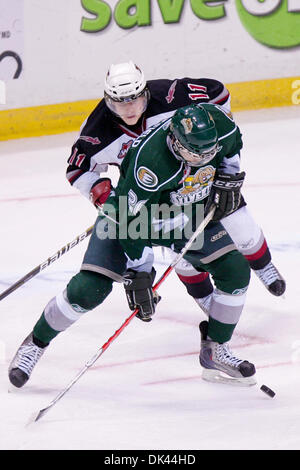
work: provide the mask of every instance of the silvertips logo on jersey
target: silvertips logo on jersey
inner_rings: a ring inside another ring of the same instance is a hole
[[[147,188],[154,188],[158,183],[158,179],[154,172],[147,168],[147,167],[142,166],[138,168],[137,173],[137,178],[140,183]]]
[[[213,180],[215,172],[215,168],[209,164],[208,166],[201,168],[193,175],[186,175],[183,181],[183,186],[177,191],[172,192],[170,196],[172,204],[180,206],[183,206],[200,201],[204,199],[208,196]]]
[[[159,244],[159,240],[169,240],[168,246],[177,240],[187,240],[191,238],[193,234],[193,227],[198,227],[204,219],[204,206],[200,204],[193,208],[192,204],[186,206],[170,205],[165,203],[147,205],[148,200],[139,200],[135,192],[130,190],[127,197],[123,196],[118,197],[118,206],[108,203],[103,206],[102,217],[97,221],[96,228],[96,234],[99,239],[140,240],[147,240]],[[204,240],[202,232],[195,240],[191,249],[197,250],[202,248]]]

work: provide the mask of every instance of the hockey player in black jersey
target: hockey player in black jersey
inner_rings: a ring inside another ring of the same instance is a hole
[[[150,322],[159,299],[152,289],[155,276],[153,246],[162,246],[171,248],[178,253],[185,247],[194,229],[203,219],[203,212],[216,203],[217,218],[228,215],[238,209],[245,172],[224,176],[222,169],[223,162],[234,159],[243,146],[240,130],[233,120],[216,105],[204,103],[200,106],[191,105],[178,109],[173,116],[150,128],[134,141],[121,167],[121,175],[115,191],[104,205],[104,213],[114,214],[112,219],[99,214],[79,272],[71,278],[64,290],[48,302],[30,334],[25,339],[17,351],[9,366],[9,378],[12,384],[20,388],[28,381],[35,366],[54,338],[69,328],[87,312],[101,305],[110,294],[116,281],[123,282],[130,310],[137,310],[136,315],[141,321]],[[254,364],[233,355],[228,345],[242,312],[250,277],[249,265],[219,221],[212,221],[206,225],[202,236],[183,256],[197,272],[209,272],[214,282],[210,305],[207,312],[208,320],[200,323],[201,343],[199,360],[203,370],[203,380],[247,386],[256,384]],[[135,228],[142,225],[147,229],[138,235]],[[110,231],[109,224],[111,220],[116,231]],[[227,184],[222,186],[225,179]]]
[[[221,335],[215,336],[206,328],[207,322],[202,322],[200,364],[209,371],[219,361],[226,365],[226,373],[239,379],[252,378],[256,369],[248,361],[243,377],[236,377],[236,369],[245,362],[232,355],[226,346],[240,315],[249,280],[249,267],[241,253],[245,256],[271,292],[276,295],[282,295],[286,284],[272,263],[269,251],[260,228],[256,225],[240,195],[240,190],[230,190],[230,200],[218,184],[227,180],[238,182],[236,188],[240,188],[244,175],[239,166],[239,155],[242,144],[238,128],[230,117],[230,94],[220,82],[208,79],[197,79],[157,80],[146,82],[140,69],[131,62],[110,67],[105,84],[105,99],[101,101],[82,127],[80,134],[72,149],[67,174],[69,181],[97,206],[102,205],[111,193],[110,179],[101,177],[101,172],[105,172],[110,164],[120,165],[124,159],[123,170],[129,163],[133,167],[130,157],[138,151],[137,147],[142,139],[133,140],[152,125],[171,117],[170,134],[163,128],[158,148],[166,152],[164,172],[170,169],[166,162],[170,155],[173,167],[180,160],[180,173],[177,177],[174,197],[185,197],[190,191],[198,194],[199,184],[204,196],[219,196],[219,201],[226,201],[224,210],[217,208],[213,234],[206,230],[209,250],[200,269],[187,258],[175,269],[191,295],[208,315],[215,311],[212,323]],[[9,379],[16,387],[21,387],[28,381],[33,369],[52,340],[76,321],[86,312],[101,304],[111,291],[113,281],[124,281],[123,275],[128,259],[123,251],[118,251],[118,240],[108,239],[110,247],[108,251],[104,239],[98,244],[96,224],[79,274],[73,277],[64,291],[49,301],[37,323],[19,348],[9,367]],[[214,104],[203,105],[215,115],[214,133],[209,139],[214,148],[201,149],[199,137],[198,153],[193,149],[194,143],[186,141],[192,118],[198,116],[200,126],[205,121],[209,132],[212,118],[204,121],[200,107],[187,106],[207,101]],[[128,283],[127,298],[137,300],[137,291],[142,290],[142,303],[146,298],[147,309],[151,305],[150,317],[155,309],[151,287],[154,280],[146,269],[146,288],[144,277],[135,280],[143,282]],[[222,153],[222,159],[217,161],[214,168],[201,168],[200,157],[212,162],[218,152]],[[130,192],[127,187],[120,194],[120,184],[134,175],[133,170],[122,177],[116,190],[116,197]],[[153,160],[160,174],[160,154],[158,150]],[[184,105],[189,108],[183,124],[181,114]],[[139,176],[146,186],[149,182],[142,171]],[[209,264],[218,258],[218,272]],[[216,286],[214,290],[207,272],[212,274]],[[153,148],[150,144],[147,148],[147,159],[152,154]],[[131,206],[136,209],[137,204],[145,201],[132,201],[129,196]],[[152,135],[165,123],[148,132]],[[132,144],[128,157],[125,161],[124,156]],[[186,131],[179,131],[179,121]],[[226,127],[221,126],[220,121],[226,122]],[[228,292],[228,281],[232,284]]]
[[[143,73],[132,61],[111,66],[105,79],[104,90],[104,97],[83,124],[78,138],[74,144],[68,162],[67,177],[71,185],[75,187],[96,206],[103,204],[111,192],[111,180],[103,175],[108,169],[109,164],[120,166],[134,139],[151,126],[173,115],[178,108],[191,104],[196,104],[205,102],[219,105],[226,113],[230,115],[230,93],[222,83],[214,79],[204,78],[159,79],[146,81]],[[272,295],[281,296],[285,290],[285,282],[272,262],[270,252],[261,228],[257,225],[243,200],[238,211],[222,219],[222,223],[234,241],[238,249],[247,259],[251,267]],[[193,296],[202,309],[206,310],[209,304],[213,288],[207,273],[200,273],[194,270],[191,265],[183,261],[176,269],[177,274],[186,287],[189,294]],[[224,162],[223,169],[225,173],[234,174],[240,172],[240,159],[237,154],[233,159]]]

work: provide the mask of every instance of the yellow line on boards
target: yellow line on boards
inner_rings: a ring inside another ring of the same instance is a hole
[[[88,100],[15,109],[11,109],[0,111],[0,141],[19,138],[56,134],[67,132],[78,131],[83,122],[93,110],[101,98],[93,100]],[[231,104],[233,112],[237,111],[294,105],[300,104],[300,77],[283,78],[242,82],[226,84],[231,94]]]
[[[55,104],[23,108],[0,111],[0,141],[4,140],[27,137],[31,137],[63,133],[65,132],[78,131],[83,122],[95,107],[100,100],[87,100],[67,103]]]
[[[300,99],[300,77],[290,77],[288,78],[283,78],[235,83],[228,84],[227,86],[231,94],[232,112],[238,111],[286,106],[297,104],[295,99],[298,86],[298,94]]]

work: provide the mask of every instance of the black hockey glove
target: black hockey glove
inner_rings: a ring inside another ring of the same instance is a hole
[[[161,298],[157,293],[152,291],[152,286],[156,273],[155,269],[153,267],[151,273],[143,272],[139,272],[132,270],[127,271],[124,276],[124,285],[128,303],[131,310],[140,309],[136,316],[143,321],[147,322],[151,321],[151,318],[155,311],[156,306]]]
[[[205,213],[208,213],[210,208],[214,203],[216,209],[212,220],[217,221],[229,215],[238,209],[241,201],[241,188],[243,184],[245,176],[245,172],[242,172],[235,175],[230,174],[226,174],[220,171],[216,173],[215,179],[214,179],[205,209]]]

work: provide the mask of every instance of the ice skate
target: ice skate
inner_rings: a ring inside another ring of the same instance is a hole
[[[271,261],[262,269],[254,270],[255,273],[269,291],[271,293],[276,296],[281,296],[285,292],[286,286],[285,281]]]
[[[201,340],[200,363],[203,368],[202,378],[207,381],[242,386],[250,386],[256,384],[255,373],[255,366],[251,363],[245,360],[240,359],[234,356],[230,350],[228,343],[217,343],[207,338],[208,322],[203,320],[200,324]]]
[[[15,387],[20,388],[27,382],[31,374],[33,369],[44,352],[46,347],[43,348],[36,345],[33,341],[33,336],[31,332],[23,342],[17,351],[17,352],[10,364],[9,369],[9,380]]]

